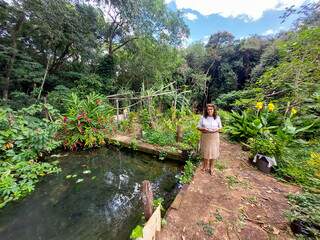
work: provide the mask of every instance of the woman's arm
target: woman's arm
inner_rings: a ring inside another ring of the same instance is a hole
[[[218,120],[217,118],[218,122],[218,127],[217,132],[221,132],[222,128],[222,125],[220,117],[218,115]]]
[[[202,116],[198,124],[197,129],[200,131],[204,133],[207,133],[208,131],[208,129],[204,127],[203,126],[203,116]]]
[[[197,127],[198,130],[204,133],[206,133],[210,131],[206,128],[201,127]]]

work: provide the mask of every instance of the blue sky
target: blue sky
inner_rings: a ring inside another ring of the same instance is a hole
[[[188,43],[200,40],[206,42],[210,35],[216,32],[225,30],[230,32],[237,38],[243,38],[254,34],[263,35],[270,35],[275,34],[283,30],[288,30],[292,25],[295,19],[295,16],[290,17],[285,23],[281,23],[281,19],[279,18],[284,12],[285,8],[293,5],[300,6],[305,0],[221,0],[166,0],[168,7],[173,10],[177,10],[178,9],[184,13],[185,22],[190,27],[190,36],[188,40],[185,41]]]

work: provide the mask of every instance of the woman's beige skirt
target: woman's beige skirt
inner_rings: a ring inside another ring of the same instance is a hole
[[[205,159],[218,159],[220,154],[220,142],[219,133],[217,132],[215,133],[202,133],[201,135],[200,144],[200,148],[201,156]]]

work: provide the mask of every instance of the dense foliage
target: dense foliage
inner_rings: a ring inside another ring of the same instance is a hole
[[[0,112],[0,174],[0,206],[20,198],[33,190],[40,176],[59,171],[55,163],[43,163],[41,158],[62,143],[66,148],[74,150],[93,147],[103,144],[106,135],[117,130],[127,134],[140,131],[144,140],[150,143],[187,151],[197,149],[200,135],[195,127],[200,117],[193,112],[201,112],[206,102],[214,102],[221,108],[219,112],[225,129],[232,140],[241,142],[254,155],[258,153],[275,157],[278,163],[275,172],[277,177],[300,185],[307,191],[318,192],[320,185],[320,162],[319,158],[320,140],[320,26],[319,3],[310,3],[299,9],[289,8],[283,18],[299,13],[298,23],[291,30],[272,36],[252,36],[239,40],[230,33],[223,31],[212,34],[207,43],[195,42],[184,48],[179,47],[188,35],[189,30],[183,20],[182,13],[169,10],[163,0],[83,1],[61,0],[52,1],[38,0],[22,0],[8,1],[0,0],[0,74],[2,98]],[[293,205],[292,219],[302,219],[320,225],[312,210],[318,195],[308,194],[289,198]],[[129,117],[118,125],[114,121],[116,97],[121,110],[131,107]],[[180,180],[185,183],[191,180],[194,167],[189,161]],[[178,127],[184,131],[181,142],[176,142],[176,132]]]
[[[0,108],[0,161],[0,208],[7,204],[8,202],[19,199],[34,190],[35,183],[39,181],[38,177],[60,171],[55,162],[49,163],[39,161],[38,158],[43,156],[59,146],[60,142],[56,139],[56,135],[61,125],[57,114],[50,105],[33,105],[27,108],[24,108],[18,111],[14,111],[8,108]],[[47,111],[51,119],[58,119],[56,120],[48,120],[41,117],[42,111]]]
[[[106,143],[104,142],[106,135],[112,131],[114,126],[113,121],[113,117],[114,112],[111,106],[106,103],[103,97],[97,94],[93,93],[89,94],[85,99],[79,99],[78,95],[72,93],[70,99],[66,100],[67,108],[67,112],[63,118],[63,122],[62,137],[64,140],[64,146],[73,150],[84,148],[88,148]]]

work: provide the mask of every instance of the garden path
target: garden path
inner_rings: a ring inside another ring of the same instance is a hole
[[[288,222],[284,215],[289,206],[286,196],[289,193],[295,193],[299,191],[298,187],[280,182],[273,177],[265,174],[257,170],[247,162],[248,157],[246,152],[242,151],[240,146],[222,140],[221,145],[221,155],[220,160],[216,166],[216,172],[215,176],[211,176],[207,173],[201,172],[200,168],[197,169],[192,182],[180,191],[174,204],[177,209],[171,207],[168,211],[166,217],[166,224],[163,228],[160,234],[160,240],[200,240],[211,239],[222,240],[226,239],[245,240],[267,240],[274,239],[283,240],[294,239],[290,231]]]

